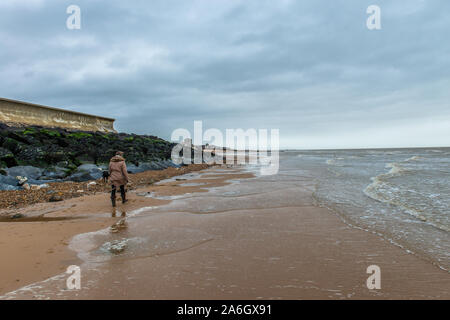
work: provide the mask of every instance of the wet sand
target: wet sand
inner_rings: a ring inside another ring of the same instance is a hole
[[[108,227],[120,220],[122,214],[131,211],[144,207],[159,206],[170,201],[141,197],[136,194],[143,192],[149,192],[161,189],[169,194],[171,193],[170,188],[149,186],[139,188],[128,193],[129,202],[123,206],[118,199],[118,206],[116,210],[112,209],[108,193],[103,192],[54,203],[40,203],[25,207],[4,211],[9,215],[0,215],[0,253],[2,257],[0,265],[0,295],[22,287],[38,281],[42,281],[50,277],[65,271],[68,266],[81,263],[75,253],[68,248],[71,239],[77,234],[95,231]],[[172,170],[165,170],[164,177],[176,176],[178,171]],[[26,218],[16,219],[10,219],[11,213],[24,215]],[[155,171],[146,174],[157,179],[162,173]],[[191,192],[203,192],[207,191],[198,188],[187,190]],[[172,187],[173,194],[180,192]],[[140,174],[136,177],[140,178],[144,174]],[[110,186],[106,186],[104,190],[108,190]]]
[[[27,290],[20,290],[2,297],[24,299],[46,298],[57,299],[302,299],[450,299],[450,278],[449,273],[369,232],[347,226],[334,212],[316,206],[313,198],[314,182],[307,179],[282,186],[240,171],[209,169],[205,175],[187,180],[172,181],[135,191],[129,208],[156,207],[153,211],[129,218],[124,229],[114,231],[116,236],[130,237],[138,235],[150,237],[146,250],[111,257],[106,260],[96,260],[97,250],[82,267],[83,285],[80,291],[65,291],[65,279],[40,284]],[[36,243],[30,250],[36,258],[32,262],[23,264],[22,279],[26,279],[25,274],[34,274],[32,266],[43,257],[52,256],[44,262],[53,271],[41,274],[41,279],[57,274],[76,259],[57,235],[46,231],[44,225],[58,227],[68,240],[85,221],[36,222],[39,229],[23,229],[26,223],[18,224],[16,232],[2,224],[2,245],[9,248],[16,242],[24,241],[27,232]],[[82,205],[73,198],[74,203],[65,202],[68,208],[54,212],[50,216],[84,215],[88,212],[97,219],[94,229],[119,221],[107,216],[107,206],[102,207],[101,194],[93,197],[85,197]],[[366,287],[367,267],[374,264],[380,266],[382,274],[382,290],[370,290]],[[144,197],[145,193],[163,197],[193,193],[192,197],[173,201]],[[15,257],[8,270],[14,279],[18,276],[16,253],[10,250],[7,257]],[[163,250],[154,248],[170,240],[176,244]],[[52,245],[42,245],[47,237],[54,237]],[[13,289],[14,283],[6,282],[2,274],[1,281]],[[40,256],[34,253],[37,247],[42,247]],[[240,181],[239,185],[230,184],[231,179]],[[3,238],[3,231],[13,232]],[[53,253],[46,253],[47,248],[53,248]],[[202,186],[181,186],[196,183]],[[233,196],[235,190],[244,191]],[[213,192],[207,192],[213,186]]]

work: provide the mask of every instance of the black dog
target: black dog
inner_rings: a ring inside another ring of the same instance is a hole
[[[110,175],[109,172],[110,171],[103,171],[103,182],[107,183]]]

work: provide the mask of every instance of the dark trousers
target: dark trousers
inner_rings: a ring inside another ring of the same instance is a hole
[[[114,207],[115,205],[116,197],[116,193],[117,189],[115,185],[112,185],[111,198],[113,205]],[[125,186],[123,185],[120,186],[120,190],[122,201],[123,202],[125,202],[126,198],[126,195]]]

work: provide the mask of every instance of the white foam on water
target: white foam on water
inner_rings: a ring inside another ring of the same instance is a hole
[[[415,253],[445,270],[450,270],[450,154],[447,148],[435,152],[425,149],[379,150],[356,150],[302,151],[303,157],[296,157],[296,162],[286,157],[284,161],[289,163],[289,168],[296,167],[311,171],[317,185],[314,195],[317,202],[344,217],[351,223],[373,231],[405,249]],[[336,160],[345,157],[344,161]]]
[[[0,300],[11,300],[19,298],[23,296],[28,296],[34,299],[41,300],[45,300],[50,299],[49,295],[44,292],[43,290],[48,284],[52,282],[56,282],[60,283],[60,282],[65,280],[68,274],[62,273],[47,279],[43,281],[37,282],[23,287],[0,296]]]
[[[405,191],[411,194],[418,193],[413,189],[401,190],[399,186],[397,186],[389,181],[390,179],[407,174],[414,174],[415,172],[407,169],[398,162],[395,162],[386,164],[386,168],[390,168],[390,171],[371,178],[372,183],[364,189],[364,193],[371,198],[378,201],[397,206],[414,217],[435,227],[445,231],[450,232],[450,227],[433,220],[434,216],[427,216],[426,208],[422,209],[414,206],[414,200],[410,198],[406,198],[400,193]],[[401,162],[406,163],[413,161],[418,161],[425,160],[425,158],[420,156],[413,156]],[[430,194],[430,199],[434,199],[441,195]]]

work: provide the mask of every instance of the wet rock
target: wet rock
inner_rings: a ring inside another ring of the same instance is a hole
[[[68,180],[76,182],[85,182],[91,180],[95,180],[99,179],[102,175],[101,171],[98,176],[94,174],[92,174],[88,172],[78,172],[80,173],[76,173],[66,178],[65,180]]]
[[[102,168],[98,167],[97,165],[91,164],[85,164],[80,166],[79,166],[74,174],[66,178],[66,180],[68,180],[78,182],[83,182],[91,180],[96,180],[102,178],[103,174],[103,172]]]
[[[161,170],[167,168],[168,166],[164,163],[160,161],[154,161],[152,162],[146,163],[142,163],[137,166],[133,164],[127,164],[127,171],[130,173],[134,174],[143,172],[148,171],[157,170]]]
[[[18,184],[18,179],[14,177],[8,176],[0,175],[0,184],[5,184],[13,186],[17,186]]]
[[[55,180],[39,180],[29,179],[28,182],[29,184],[38,185],[43,185],[54,182],[59,182],[63,181],[59,179]]]
[[[62,196],[56,195],[54,195],[50,197],[49,202],[59,202],[64,200]]]
[[[129,241],[126,239],[122,239],[124,240],[115,240],[111,242],[107,242],[102,246],[102,250],[103,249],[110,252],[114,254],[119,254],[123,252],[124,252],[128,245],[127,242]]]
[[[17,161],[13,153],[9,150],[4,148],[0,148],[0,161],[4,162],[8,167],[18,166],[17,165]]]
[[[20,190],[20,187],[11,185],[9,184],[0,183],[0,191],[9,191]],[[16,182],[17,185],[17,180],[15,180]]]
[[[14,154],[9,150],[1,147],[0,150],[0,159],[6,158],[9,157],[14,157]]]
[[[16,183],[20,186],[23,186],[28,180],[28,178],[27,177],[17,176],[16,178],[18,182]]]
[[[182,167],[181,166],[181,165],[176,164],[173,162],[169,160],[167,160],[169,165],[169,167],[178,168]]]
[[[130,173],[134,174],[152,170],[159,170],[156,168],[160,168],[158,166],[151,163],[142,163],[137,166],[133,164],[127,164],[127,169],[128,173]]]
[[[151,170],[162,170],[167,168],[165,166],[160,163],[162,162],[157,161],[159,162],[152,162],[151,165],[153,169]]]
[[[96,165],[94,164],[84,164],[80,166],[77,169],[78,172],[87,172],[98,171],[102,171],[102,169]]]
[[[168,160],[161,160],[160,162],[162,166],[164,166],[166,168],[173,167],[177,167],[177,165],[175,165],[172,161]]]
[[[17,167],[13,167],[6,169],[7,174],[10,176],[18,176],[27,177],[33,179],[39,179],[42,175],[43,170],[39,168],[31,166],[15,166]]]
[[[47,184],[44,184],[40,185],[31,185],[31,190],[38,190],[42,189],[49,188],[49,185]]]
[[[56,166],[73,170],[79,165],[85,162],[107,164],[117,150],[124,151],[128,163],[134,163],[141,171],[139,163],[157,161],[170,158],[172,149],[175,144],[156,137],[148,135],[120,134],[110,133],[71,131],[55,128],[44,128],[36,126],[18,127],[11,127],[0,124],[0,161],[8,167],[15,167],[22,163],[30,166],[43,167]],[[35,179],[39,178],[25,173],[16,173],[13,175],[22,175]],[[50,178],[63,178],[50,176]]]
[[[66,176],[67,178],[68,170],[68,169],[61,167],[57,167],[59,166],[55,167],[48,168],[43,171],[43,175],[38,179],[41,180],[53,180],[64,179]]]
[[[57,167],[66,168],[69,166],[70,162],[68,161],[61,161],[56,164]]]
[[[97,180],[102,178],[103,176],[103,171],[97,171],[89,173],[91,174],[92,180]]]
[[[137,166],[132,164],[128,164],[127,167],[127,172],[130,174],[134,174],[142,172],[140,168]]]
[[[87,184],[87,188],[88,190],[92,190],[97,184],[96,182],[91,182]]]

